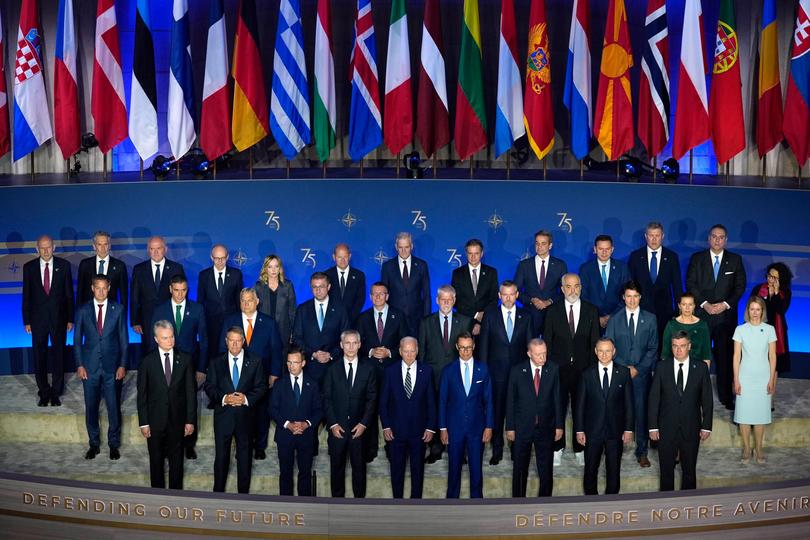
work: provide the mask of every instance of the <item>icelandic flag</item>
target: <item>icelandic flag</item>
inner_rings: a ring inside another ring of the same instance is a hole
[[[168,97],[168,112],[167,117],[168,137],[173,156],[177,160],[187,153],[195,141],[193,76],[192,72],[187,0],[174,0],[172,12],[173,18],[171,36],[170,69]]]
[[[564,95],[564,103],[571,115],[571,150],[575,157],[580,160],[587,156],[590,150],[592,127],[592,106],[591,57],[589,43],[589,0],[574,0],[570,33]]]
[[[80,149],[80,142],[79,108],[76,64],[77,52],[72,0],[60,0],[59,4],[57,33],[54,68],[54,122],[55,140],[61,151],[63,159],[67,160]]]
[[[44,81],[43,68],[40,46],[41,36],[38,26],[36,0],[22,0],[21,12],[17,38],[17,42],[13,88],[14,98],[14,138],[13,159],[16,161],[26,156],[52,137],[52,133]]]
[[[355,27],[354,45],[351,60],[352,91],[349,124],[349,155],[354,162],[360,160],[382,143],[382,118],[379,91],[379,83],[376,60],[376,41],[373,24],[371,0],[357,0],[357,16]]]
[[[522,82],[517,60],[518,53],[513,0],[503,0],[502,5],[498,69],[497,102],[494,143],[496,157],[500,156],[511,148],[515,140],[525,134],[523,119]]]

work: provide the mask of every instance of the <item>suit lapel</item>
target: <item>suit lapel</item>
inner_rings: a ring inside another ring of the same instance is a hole
[[[394,327],[394,320],[396,319],[396,315],[392,311],[390,306],[389,306],[386,318],[384,322],[383,335],[383,340],[379,341],[380,347],[387,337],[389,337],[393,327]],[[373,336],[378,337],[376,331],[376,321],[374,321],[374,315],[375,311],[372,307],[372,325],[375,331]]]

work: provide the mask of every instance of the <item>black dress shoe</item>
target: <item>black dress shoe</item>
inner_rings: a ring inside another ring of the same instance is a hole
[[[725,408],[730,411],[734,411],[735,409],[735,404],[732,402],[728,402],[730,403],[725,404]]]
[[[427,464],[432,464],[440,460],[441,460],[441,454],[439,453],[431,453],[425,458],[424,462]]]
[[[53,406],[57,407],[62,405],[60,398],[57,396],[53,397],[52,397],[50,401],[51,406]]]
[[[265,450],[260,449],[256,449],[254,454],[254,458],[257,460],[265,460],[266,458],[266,454]]]
[[[502,459],[502,456],[492,456],[490,460],[489,459],[489,464],[493,466],[498,465]]]
[[[120,457],[120,453],[118,449],[119,448],[115,448],[111,447],[109,451],[109,458],[112,460],[118,460]]]
[[[38,403],[36,404],[40,407],[44,407],[48,406],[49,402],[48,398],[42,397],[40,397]]]
[[[88,460],[93,459],[100,453],[100,451],[99,447],[95,446],[90,446],[84,457]]]
[[[194,447],[189,447],[185,449],[185,455],[186,459],[192,460],[196,460],[197,458],[197,454]]]

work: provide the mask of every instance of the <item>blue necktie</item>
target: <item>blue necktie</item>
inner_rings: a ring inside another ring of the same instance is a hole
[[[469,362],[464,362],[464,383],[465,395],[469,395],[471,384]]]
[[[320,303],[319,306],[318,318],[318,322],[319,330],[321,331],[323,330],[324,318],[325,318],[324,314],[323,303]]]
[[[602,264],[601,267],[601,276],[603,284],[603,288],[607,291],[607,282],[608,280],[606,272],[606,264]]]
[[[294,376],[294,384],[293,388],[296,404],[297,405],[298,405],[300,401],[301,393],[300,386],[298,380],[298,376]]]
[[[716,282],[717,281],[719,272],[719,256],[715,254],[715,259],[713,267],[714,278]]]
[[[510,342],[511,342],[513,334],[513,321],[511,315],[511,311],[508,311],[507,313],[506,330],[509,343]]]
[[[232,377],[234,389],[238,388],[239,378],[239,370],[237,366],[237,360],[238,360],[235,356],[233,359],[234,362],[232,370]]]
[[[658,268],[657,251],[652,251],[652,257],[650,263],[650,269],[649,271],[651,280],[654,284],[657,279],[658,272]]]
[[[104,267],[105,261],[103,260],[99,260],[98,273],[99,274],[101,275],[104,274]]]

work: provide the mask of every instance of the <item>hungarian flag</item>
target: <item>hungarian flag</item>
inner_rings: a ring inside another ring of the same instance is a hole
[[[678,160],[691,149],[707,140],[710,135],[708,104],[705,77],[705,63],[703,54],[702,27],[702,12],[700,0],[687,0],[685,7],[679,71],[679,83],[673,140],[673,156]]]
[[[465,160],[486,146],[487,142],[484,96],[482,76],[482,60],[478,4],[477,0],[464,0],[463,18],[461,32],[461,45],[456,102],[455,135],[456,150],[461,160]]]
[[[448,144],[450,139],[448,105],[444,56],[439,5],[441,0],[426,0],[424,15],[420,57],[421,65],[418,86],[417,117],[416,136],[427,157],[432,156],[436,150]]]
[[[60,0],[57,24],[57,33],[54,68],[54,124],[55,140],[61,151],[63,159],[67,160],[80,149],[80,142],[79,108],[76,64],[77,50],[72,0]]]
[[[594,134],[609,160],[615,160],[634,146],[632,98],[630,80],[630,68],[633,64],[633,60],[624,0],[610,0],[608,9],[604,39],[594,125]]]
[[[91,108],[94,121],[94,134],[99,144],[100,152],[105,153],[125,139],[128,133],[126,105],[121,63],[118,28],[114,0],[98,0],[95,36],[95,58],[93,73]]]
[[[638,135],[650,156],[657,156],[666,146],[669,136],[670,90],[668,74],[668,29],[665,0],[649,0],[644,28],[645,39],[642,53],[639,92]]]
[[[332,47],[331,16],[331,0],[318,0],[316,26],[315,30],[314,85],[314,114],[313,131],[318,158],[322,163],[328,159],[331,150],[335,147],[336,131],[336,105],[334,63]]]
[[[8,110],[8,98],[5,75],[5,55],[0,53],[0,157],[4,156],[10,149],[10,132]],[[2,18],[2,14],[0,11],[0,51],[5,51],[4,32],[4,27]]]
[[[397,154],[407,145],[411,143],[413,138],[413,109],[407,17],[405,0],[394,0],[391,10],[386,69],[384,107],[384,141],[392,154]]]
[[[526,65],[526,84],[524,98],[524,121],[529,143],[538,159],[543,159],[552,148],[554,141],[554,124],[553,105],[551,91],[551,62],[548,30],[545,12],[545,0],[532,0],[529,19],[528,46]]]
[[[205,70],[201,112],[200,146],[209,160],[215,160],[232,148],[228,83],[228,67],[225,18],[224,13],[223,0],[211,0],[209,11],[205,63]]]
[[[150,22],[149,2],[145,0],[138,0],[136,4],[135,19],[135,30],[131,85],[131,92],[129,118],[129,136],[141,159],[145,160],[158,152],[157,97],[153,39]]]
[[[239,152],[248,149],[266,137],[269,132],[269,115],[266,90],[260,54],[255,0],[241,0],[237,24],[232,67],[232,74],[234,84],[232,135],[234,145]]]
[[[743,150],[746,144],[745,139],[739,56],[739,45],[732,0],[721,0],[719,17],[717,28],[710,102],[710,112],[712,139],[718,163],[723,164]]]
[[[797,11],[796,26],[793,35],[793,46],[787,92],[783,129],[785,137],[798,162],[799,166],[803,166],[810,156],[810,0],[800,0]]]
[[[775,0],[764,0],[759,52],[758,95],[756,137],[760,159],[782,141],[782,128],[783,122],[782,99],[779,65],[778,37]]]

